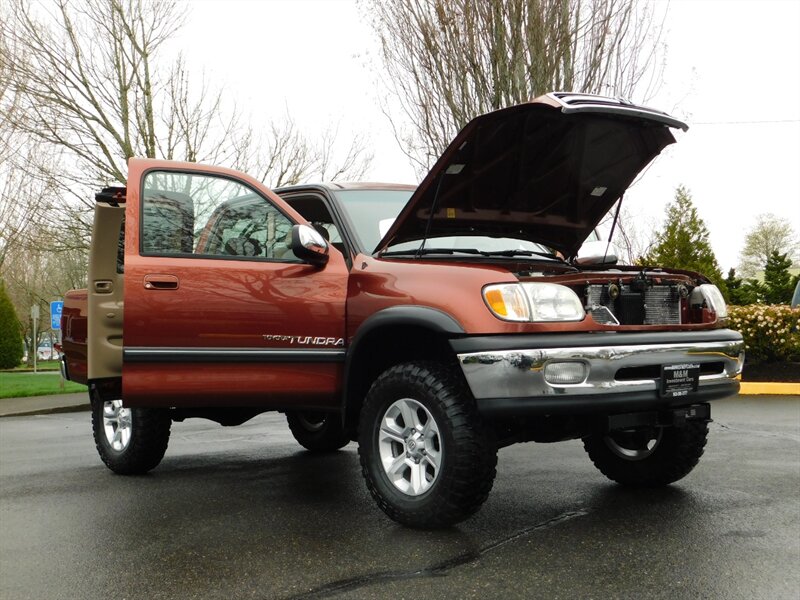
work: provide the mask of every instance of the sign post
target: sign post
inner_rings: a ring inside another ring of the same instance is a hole
[[[37,371],[38,340],[37,333],[37,322],[40,316],[39,304],[34,304],[31,308],[31,316],[33,324],[32,343],[34,373],[38,372]]]
[[[52,301],[50,305],[51,329],[58,332],[58,337],[59,345],[61,342],[61,318],[63,310],[63,301]],[[60,390],[64,391],[64,384],[63,373],[60,377]],[[52,360],[53,343],[51,337],[51,358]],[[60,374],[62,371],[60,368],[59,370]]]

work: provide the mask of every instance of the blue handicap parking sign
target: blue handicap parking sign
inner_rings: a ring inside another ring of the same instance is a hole
[[[59,330],[61,327],[61,317],[63,309],[63,301],[54,301],[50,303],[51,327],[54,330]]]

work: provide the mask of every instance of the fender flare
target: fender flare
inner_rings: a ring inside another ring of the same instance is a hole
[[[436,333],[444,334],[451,337],[464,335],[466,332],[459,322],[449,314],[439,309],[426,306],[412,305],[387,307],[371,315],[361,324],[347,349],[344,368],[342,400],[342,418],[344,423],[347,418],[349,390],[354,358],[358,354],[359,345],[373,332],[384,327],[407,326],[423,327]]]

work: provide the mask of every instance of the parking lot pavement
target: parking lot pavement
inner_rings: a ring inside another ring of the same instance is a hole
[[[325,457],[304,452],[292,439],[281,415],[263,415],[241,427],[227,429],[203,420],[175,424],[167,456],[156,470],[144,477],[117,477],[105,469],[93,449],[87,412],[0,419],[0,597],[5,598],[516,598],[798,598],[800,581],[800,398],[740,398],[714,403],[710,441],[699,467],[683,481],[667,489],[631,492],[607,482],[590,464],[579,442],[519,445],[501,450],[495,489],[480,513],[453,529],[435,532],[408,530],[391,523],[375,506],[362,483],[355,445]]]

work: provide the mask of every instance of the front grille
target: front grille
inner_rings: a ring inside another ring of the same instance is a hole
[[[624,367],[616,371],[615,378],[616,381],[628,381],[658,379],[661,375],[661,364],[648,365],[633,367]],[[715,362],[700,363],[700,375],[718,375],[724,372],[725,366],[722,361],[713,361]]]
[[[587,290],[587,310],[597,322],[607,324],[640,325],[676,325],[681,323],[680,314],[680,294],[676,285],[656,285],[648,287],[642,292],[632,290],[630,285],[615,286],[617,294],[612,294],[609,285],[588,285]]]

